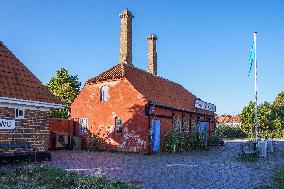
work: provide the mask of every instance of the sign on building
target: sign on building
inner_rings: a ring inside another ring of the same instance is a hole
[[[15,129],[15,120],[7,119],[0,119],[0,130],[11,129]]]
[[[199,99],[197,99],[195,103],[195,107],[198,108],[209,111],[214,112],[216,112],[216,105],[209,103],[203,101]]]

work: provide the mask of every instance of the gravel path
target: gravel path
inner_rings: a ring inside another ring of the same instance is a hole
[[[237,162],[236,159],[240,149],[240,141],[227,141],[223,147],[212,147],[209,151],[199,152],[192,152],[184,154],[168,154],[164,153],[153,156],[120,153],[102,152],[72,151],[56,151],[52,152],[52,164],[58,167],[73,171],[77,171],[83,174],[98,176],[104,176],[111,179],[120,180],[140,185],[145,188],[161,189],[172,188],[182,189],[191,188],[242,188],[255,188],[269,186],[273,186],[272,178],[273,170],[280,166],[284,166],[284,142],[277,141],[276,146],[276,151],[272,154],[268,154],[268,158],[261,158],[256,162]]]

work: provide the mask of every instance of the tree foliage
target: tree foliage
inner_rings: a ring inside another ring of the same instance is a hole
[[[49,82],[49,83],[46,84],[47,88],[57,97],[68,106],[71,105],[71,104],[79,93],[81,84],[78,80],[78,75],[74,76],[69,74],[67,69],[63,68],[59,69],[61,70],[56,71],[56,76],[51,78]],[[66,107],[65,109],[53,110],[50,113],[51,117],[58,118],[68,118],[68,112]]]
[[[284,129],[283,127],[284,125],[284,91],[282,91],[282,92],[278,94],[278,95],[273,103],[275,109],[275,113],[276,113],[279,119],[278,121],[281,121],[282,125],[282,129]]]
[[[280,93],[279,93],[274,102],[273,103],[265,102],[259,105],[258,108],[258,128],[260,137],[267,138],[278,138],[283,136],[284,114],[284,91]],[[244,132],[250,137],[252,138],[254,136],[255,114],[255,107],[253,102],[249,102],[249,105],[243,108],[241,115],[241,127]]]
[[[243,108],[243,109],[240,116],[241,126],[242,130],[251,138],[253,137],[253,130],[255,122],[255,106],[253,102],[249,102],[249,105]]]

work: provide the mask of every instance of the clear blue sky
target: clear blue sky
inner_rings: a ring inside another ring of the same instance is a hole
[[[257,51],[259,67],[259,101],[272,101],[277,94],[284,89],[284,1],[280,0],[263,1],[257,0],[225,0],[167,1],[163,0],[157,1],[97,1],[81,1],[53,0],[45,1],[27,0],[7,1],[1,0],[0,38],[35,75],[45,84],[54,75],[55,71],[63,67],[68,69],[71,74],[78,75],[83,85],[88,78],[95,76],[118,63],[120,22],[119,13],[126,7],[130,9],[134,15],[133,24],[133,62],[135,66],[146,69],[147,63],[147,42],[146,38],[149,33],[155,33],[158,37],[157,49],[158,53],[158,74],[181,84],[195,95],[206,101],[217,104],[217,113],[239,113],[244,105],[253,99],[253,75],[247,76],[249,68],[248,59],[254,31],[258,31],[257,46]]]

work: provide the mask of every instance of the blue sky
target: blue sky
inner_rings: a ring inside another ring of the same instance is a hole
[[[119,13],[126,7],[130,9],[134,15],[133,24],[133,65],[146,70],[147,64],[147,35],[154,32],[158,37],[157,45],[158,57],[158,74],[181,84],[195,95],[208,102],[215,103],[217,107],[217,113],[239,113],[243,107],[253,98],[253,75],[247,76],[249,68],[248,59],[254,31],[258,31],[257,44],[257,50],[259,73],[259,101],[272,101],[279,92],[284,90],[284,1],[280,0],[263,1],[259,0],[225,0],[167,1],[163,0],[157,1],[98,1],[72,1],[62,0],[36,1],[27,0],[9,1],[0,0],[1,13],[0,26],[0,38],[33,73],[45,84],[54,75],[55,71],[63,67],[68,69],[71,74],[78,75],[82,84],[89,78],[95,76],[118,63],[120,22]]]

